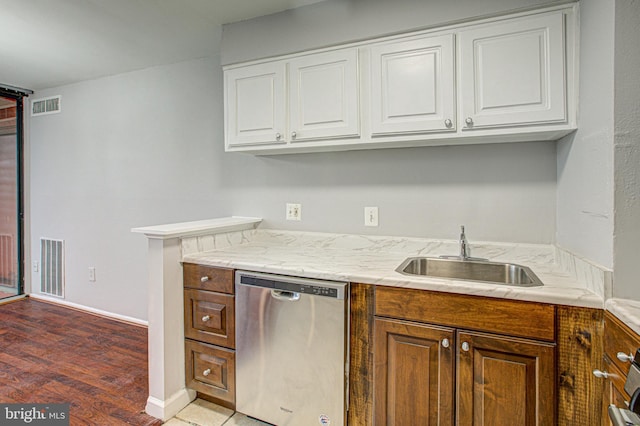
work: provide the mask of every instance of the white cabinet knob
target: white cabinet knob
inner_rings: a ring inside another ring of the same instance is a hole
[[[444,338],[441,343],[442,347],[447,348],[450,346],[450,341],[448,340],[450,339]]]
[[[209,277],[208,276],[204,276],[200,279],[202,283],[203,281],[203,283],[208,281],[209,279]]]
[[[206,376],[210,375],[211,371],[211,369],[207,369],[203,371],[203,375]]]
[[[297,134],[294,130],[291,135],[292,139],[296,139],[297,135]]]
[[[275,135],[277,141],[280,141],[282,136],[281,135],[280,133],[277,133],[276,136]]]
[[[473,119],[471,117],[467,117],[465,120],[466,125],[469,127],[473,125]]]
[[[618,352],[616,356],[620,361],[625,362],[633,362],[634,358],[633,355],[629,354],[626,354],[622,352]]]
[[[446,119],[444,122],[445,126],[448,128],[450,128],[452,125],[452,121],[450,119]]]
[[[468,342],[462,342],[461,349],[462,347],[462,350],[466,352],[469,351],[470,347],[470,346]]]
[[[210,316],[208,315],[206,315],[202,317],[202,321],[205,322],[206,322],[210,320]]]
[[[601,370],[596,369],[594,370],[593,371],[593,375],[599,378],[605,378],[605,379],[609,377],[609,373],[601,371]]]

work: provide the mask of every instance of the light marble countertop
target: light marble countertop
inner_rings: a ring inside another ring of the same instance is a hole
[[[567,271],[563,271],[556,262],[555,246],[548,245],[496,243],[470,241],[471,255],[499,262],[510,262],[530,267],[543,283],[543,287],[519,287],[471,281],[403,275],[395,270],[407,257],[422,256],[456,255],[459,251],[457,241],[444,241],[416,238],[386,237],[271,230],[246,230],[238,233],[199,237],[183,240],[183,261],[213,266],[320,279],[354,282],[491,297],[596,308],[604,308],[604,302],[602,297],[589,290],[587,286]]]
[[[619,319],[630,327],[634,331],[640,335],[640,302],[631,300],[621,299],[617,299],[607,299],[605,308],[613,314]]]

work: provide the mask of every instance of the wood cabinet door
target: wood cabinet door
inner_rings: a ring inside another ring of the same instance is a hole
[[[472,27],[459,33],[459,59],[460,81],[459,91],[461,99],[460,127],[464,131],[484,128],[543,124],[566,122],[565,33],[564,14],[560,11]]]
[[[235,348],[235,297],[231,295],[193,289],[184,289],[184,303],[185,337],[229,348]]]
[[[225,96],[225,127],[226,147],[251,145],[280,144],[286,143],[286,96],[285,77],[286,63],[281,61],[252,65],[226,70],[224,74]]]
[[[378,44],[371,47],[371,123],[372,135],[415,134],[439,131],[456,131],[455,98],[454,37],[452,33],[440,36],[426,37],[410,40]]]
[[[359,135],[358,65],[357,48],[346,49],[297,57],[289,60],[289,97],[290,119],[289,133],[286,137],[293,143],[309,140],[354,137]]]
[[[375,318],[374,325],[374,425],[453,425],[454,359],[454,330],[449,328],[430,326],[401,321]]]
[[[457,373],[457,408],[456,412],[458,425],[525,426],[555,425],[555,345],[521,339],[476,333],[459,331],[457,335],[458,364]]]

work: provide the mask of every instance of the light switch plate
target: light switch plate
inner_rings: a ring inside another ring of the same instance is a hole
[[[376,227],[378,226],[378,207],[365,207],[364,210],[364,222],[365,226]]]

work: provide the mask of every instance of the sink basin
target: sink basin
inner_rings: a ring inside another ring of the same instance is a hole
[[[530,268],[515,264],[479,261],[422,257],[407,258],[395,271],[408,275],[412,275],[478,281],[523,287],[543,286],[542,283]]]

